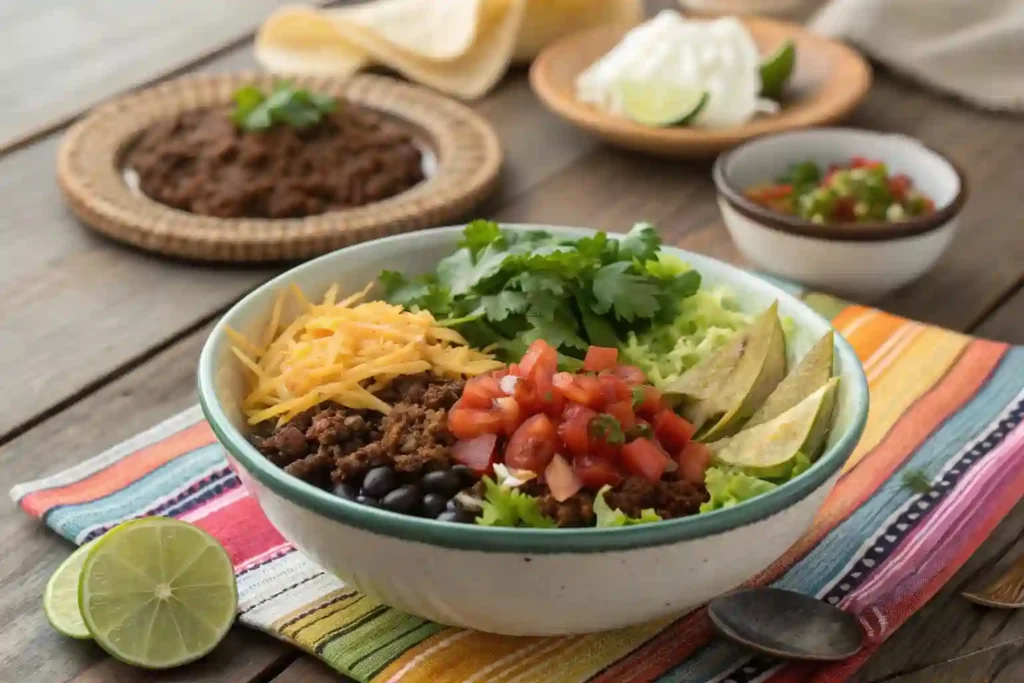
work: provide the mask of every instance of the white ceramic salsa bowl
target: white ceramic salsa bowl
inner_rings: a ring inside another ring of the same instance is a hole
[[[440,259],[455,249],[462,228],[443,228],[382,239],[334,252],[293,269],[254,291],[230,310],[212,332],[202,352],[199,368],[199,389],[203,410],[235,469],[278,530],[305,555],[352,586],[392,606],[444,624],[512,635],[574,634],[612,629],[683,613],[747,581],[781,555],[807,529],[861,435],[868,408],[867,382],[855,353],[841,337],[836,337],[836,370],[841,378],[835,421],[825,453],[808,471],[765,495],[735,507],[691,517],[626,528],[552,530],[484,527],[404,516],[343,500],[285,473],[262,456],[247,440],[248,430],[239,407],[249,380],[231,354],[226,325],[250,336],[263,330],[277,290],[294,282],[310,296],[320,295],[335,281],[348,293],[362,288],[385,268],[415,275],[432,270]],[[789,350],[799,356],[831,328],[828,322],[800,301],[755,276],[705,256],[667,248],[699,269],[707,284],[729,284],[747,310],[761,311],[777,298],[781,314],[794,320]],[[580,237],[590,230],[529,225],[569,237]]]

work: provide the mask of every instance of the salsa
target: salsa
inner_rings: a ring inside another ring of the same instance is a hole
[[[772,183],[754,186],[745,191],[746,196],[757,203],[777,212],[806,219],[819,224],[834,223],[898,222],[930,214],[935,211],[934,201],[914,187],[913,180],[904,174],[889,174],[885,163],[855,156],[848,163],[829,166],[825,171],[811,160],[795,164]]]

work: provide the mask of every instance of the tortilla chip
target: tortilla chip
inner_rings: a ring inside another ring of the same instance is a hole
[[[254,53],[257,61],[269,71],[281,73],[297,73],[313,75],[331,75],[346,78],[369,64],[370,59],[364,50],[341,37],[330,20],[318,10],[309,6],[294,5],[282,7],[266,20],[256,35]]]
[[[643,0],[528,0],[525,16],[517,40],[513,60],[518,63],[530,62],[547,45],[573,32],[605,24],[618,24],[630,26],[638,23],[643,19],[644,11]]]

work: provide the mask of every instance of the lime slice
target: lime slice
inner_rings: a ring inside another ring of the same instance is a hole
[[[210,652],[227,633],[235,618],[237,603],[235,579],[231,562],[227,554],[213,537],[190,524],[169,518],[153,517],[128,522],[113,529],[98,540],[83,565],[79,590],[79,604],[84,621],[97,643],[112,656],[129,664],[152,669],[163,669],[191,662]]]
[[[784,44],[762,62],[760,68],[761,82],[762,80],[761,96],[773,99],[778,99],[782,93],[795,68],[796,52],[795,45],[792,40],[787,40]]]
[[[834,342],[831,330],[819,340],[804,356],[768,397],[760,408],[743,427],[749,428],[770,420],[790,409],[827,383],[832,374]]]
[[[673,125],[684,125],[694,121],[708,101],[709,94],[701,89],[662,82],[650,81],[624,81],[619,85],[625,114],[632,120],[643,125],[654,127],[663,127]]]
[[[61,564],[48,581],[44,594],[44,612],[53,628],[64,635],[78,639],[90,639],[91,635],[82,617],[78,601],[79,581],[82,567],[92,547],[93,541],[80,547]]]
[[[708,447],[714,462],[740,468],[743,472],[752,476],[769,479],[789,476],[801,456],[813,461],[824,442],[831,424],[838,378],[833,378],[791,409],[764,423],[744,430],[732,437],[711,443]]]

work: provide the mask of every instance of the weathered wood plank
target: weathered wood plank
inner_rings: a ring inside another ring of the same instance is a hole
[[[1024,289],[1020,289],[983,321],[976,331],[978,335],[1016,344],[1024,344]]]
[[[197,56],[209,52],[254,30],[266,15],[286,0],[177,0],[173,2],[150,3],[131,0],[65,0],[43,3],[27,3],[16,0],[0,1],[0,82],[4,82],[6,95],[0,108],[0,149],[74,115],[120,91],[180,68]]]

